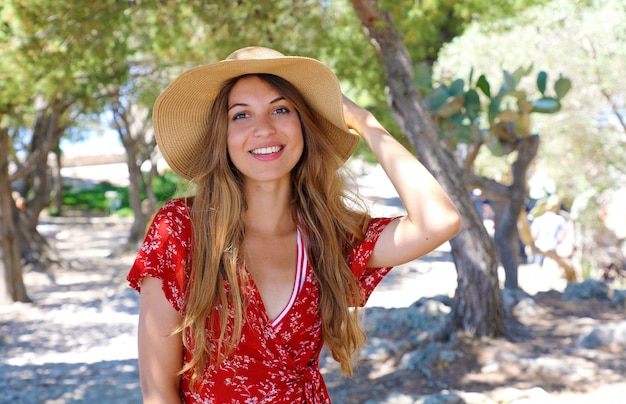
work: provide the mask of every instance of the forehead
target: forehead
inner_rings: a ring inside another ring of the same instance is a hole
[[[237,99],[243,97],[248,97],[275,98],[275,96],[279,94],[278,90],[271,85],[271,84],[257,76],[250,76],[239,79],[233,86],[229,95],[229,100]]]

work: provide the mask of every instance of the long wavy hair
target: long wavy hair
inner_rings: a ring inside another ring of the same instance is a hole
[[[192,181],[197,187],[191,213],[193,232],[193,243],[189,285],[186,298],[185,313],[181,328],[184,346],[194,352],[182,372],[192,370],[192,385],[198,380],[207,366],[218,366],[233,350],[240,339],[246,311],[244,291],[247,280],[242,270],[244,230],[243,215],[246,203],[242,177],[230,160],[227,153],[228,101],[230,92],[241,76],[225,82],[216,98],[209,116],[210,128],[201,147],[204,152],[198,163],[197,177]],[[359,324],[357,308],[361,302],[356,280],[346,261],[348,252],[363,239],[365,230],[370,218],[359,197],[347,183],[341,160],[334,151],[323,133],[320,123],[324,118],[311,108],[296,88],[287,81],[274,75],[258,74],[259,78],[268,83],[293,104],[300,118],[304,141],[303,156],[291,172],[292,192],[292,213],[305,231],[308,256],[319,285],[323,341],[327,349],[340,364],[342,372],[352,375],[353,360],[366,338]]]

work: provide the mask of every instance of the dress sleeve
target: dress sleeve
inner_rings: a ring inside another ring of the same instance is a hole
[[[188,278],[187,268],[191,255],[191,222],[186,201],[182,199],[173,199],[162,206],[153,219],[127,278],[131,287],[141,293],[141,280],[147,276],[153,277],[161,280],[164,294],[167,299],[178,312],[183,313],[183,307],[186,285]]]
[[[357,280],[361,297],[360,306],[363,307],[366,303],[370,295],[383,278],[388,274],[392,267],[372,268],[368,268],[367,264],[373,252],[374,247],[383,229],[396,218],[372,218],[367,229],[363,242],[351,251],[348,262]]]

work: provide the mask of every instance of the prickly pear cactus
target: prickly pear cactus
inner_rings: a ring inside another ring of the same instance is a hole
[[[531,113],[544,113],[549,114],[558,112],[561,107],[561,100],[571,89],[571,81],[561,75],[554,83],[551,93],[547,93],[548,74],[542,70],[538,73],[535,82],[540,96],[532,100],[525,90],[518,88],[521,80],[532,73],[533,65],[523,68],[518,68],[513,73],[503,70],[503,81],[497,92],[492,92],[492,87],[485,75],[481,75],[473,85],[473,72],[470,73],[468,90],[463,79],[457,79],[448,85],[444,84],[421,90],[426,93],[426,103],[445,140],[454,149],[458,143],[473,143],[480,141],[488,146],[491,152],[498,156],[510,153],[519,139],[532,136]],[[420,79],[421,84],[425,81]]]

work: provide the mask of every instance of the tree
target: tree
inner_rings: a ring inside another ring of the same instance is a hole
[[[626,57],[626,0],[598,0],[586,2],[573,2],[565,0],[555,0],[543,7],[531,8],[513,18],[487,24],[481,23],[472,25],[464,35],[443,48],[435,69],[444,78],[460,75],[466,77],[471,70],[478,70],[489,76],[497,75],[503,66],[517,66],[521,61],[532,60],[536,66],[541,66],[554,78],[564,71],[574,84],[556,117],[533,116],[533,130],[541,136],[538,154],[530,167],[530,181],[531,199],[540,198],[549,193],[557,193],[569,210],[576,226],[573,264],[578,271],[602,265],[599,252],[597,235],[608,230],[601,215],[603,205],[613,191],[622,187],[626,178],[624,130],[624,120],[626,84],[620,77]],[[506,174],[503,170],[494,170],[503,160],[484,154],[477,156],[476,171],[486,177],[494,178]]]
[[[469,197],[468,188],[463,179],[463,173],[451,154],[439,145],[439,135],[423,100],[414,83],[413,63],[403,42],[401,34],[394,26],[389,13],[377,7],[370,1],[351,0],[355,10],[372,42],[380,54],[387,75],[388,95],[391,111],[402,130],[409,136],[419,158],[440,182],[456,204],[464,220],[463,230],[450,242],[457,272],[458,282],[453,311],[454,326],[460,326],[463,330],[480,335],[500,336],[504,334],[504,318],[497,273],[497,260],[493,243],[483,226],[480,218]]]
[[[21,273],[19,245],[17,241],[17,234],[14,217],[16,208],[12,196],[12,191],[10,186],[8,160],[6,153],[0,153],[0,195],[4,195],[0,200],[0,304],[6,304],[16,301],[26,302],[30,300],[26,292]],[[0,127],[0,150],[9,150],[9,137],[8,128]]]
[[[141,170],[144,161],[150,161],[154,168],[156,163],[152,158],[156,144],[152,131],[148,108],[132,103],[130,97],[120,95],[111,105],[113,115],[112,126],[118,131],[119,137],[126,151],[129,176],[129,203],[134,214],[134,219],[126,247],[130,249],[136,249],[139,243],[143,240],[148,223],[156,205],[156,200],[151,185],[151,179],[156,171],[151,169],[146,179]],[[142,188],[148,195],[148,201],[149,207],[145,210],[141,195]]]
[[[7,229],[15,228],[18,233],[14,239],[10,233],[4,233],[1,244],[7,288],[1,291],[0,301],[29,300],[25,292],[19,296],[11,291],[20,290],[23,284],[21,262],[13,257],[14,248],[20,250],[20,259],[29,261],[39,269],[47,270],[52,262],[58,261],[45,240],[36,230],[41,211],[50,203],[47,160],[49,152],[58,148],[59,140],[67,128],[74,124],[78,116],[101,107],[101,94],[106,91],[105,83],[114,83],[128,71],[124,63],[124,42],[115,37],[115,27],[110,21],[125,23],[124,14],[115,1],[90,1],[73,3],[48,1],[32,2],[13,0],[4,2],[0,9],[0,39],[3,70],[0,75],[3,85],[0,91],[0,131],[10,138],[7,147],[0,149],[0,161],[14,163],[17,169],[8,176],[8,170],[1,175],[9,180],[2,186],[18,190],[27,201],[25,210],[14,215],[6,211],[13,203],[10,192],[0,192],[1,216]]]
[[[560,76],[554,83],[554,91],[547,92],[547,72],[541,71],[536,77],[538,99],[531,99],[526,90],[520,88],[520,81],[532,72],[532,65],[527,68],[518,68],[513,73],[503,70],[503,82],[498,91],[494,91],[485,75],[481,75],[476,82],[472,83],[473,72],[471,72],[467,90],[463,79],[455,79],[448,85],[443,83],[435,88],[427,88],[426,102],[447,144],[455,151],[461,144],[465,146],[461,163],[471,186],[479,188],[492,203],[495,215],[495,227],[494,238],[499,258],[505,272],[505,288],[519,289],[517,273],[519,263],[520,239],[518,224],[526,224],[527,170],[537,154],[540,137],[532,132],[531,113],[553,114],[561,110],[561,100],[571,89],[571,80]],[[508,174],[501,181],[476,174],[474,170],[475,160],[483,144],[487,146],[492,154],[498,156],[511,156],[512,164]],[[575,275],[570,266],[565,266],[569,281],[576,281]],[[532,237],[523,239],[526,245],[535,246]],[[486,101],[486,107],[482,107],[479,92]]]

